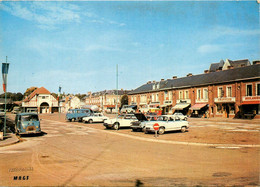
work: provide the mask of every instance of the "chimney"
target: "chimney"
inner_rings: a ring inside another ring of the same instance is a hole
[[[157,81],[153,80],[153,84],[154,83]]]
[[[161,79],[161,81],[164,81],[164,79]]]
[[[150,84],[151,82],[152,81],[148,81],[147,84]]]
[[[233,66],[228,66],[227,69],[233,69]]]
[[[172,79],[177,79],[177,76],[173,76]]]
[[[191,77],[192,75],[192,73],[190,73],[186,75],[188,76],[186,77]]]
[[[209,70],[204,70],[205,75],[206,74],[209,73]]]

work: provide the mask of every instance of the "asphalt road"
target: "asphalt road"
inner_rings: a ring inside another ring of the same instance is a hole
[[[10,146],[0,148],[0,186],[99,186],[134,186],[141,183],[145,186],[165,186],[182,185],[187,186],[204,185],[221,185],[225,186],[240,185],[259,185],[259,147],[228,148],[220,149],[213,146],[204,146],[182,145],[139,140],[141,139],[119,136],[116,132],[99,129],[92,129],[84,124],[72,123],[50,119],[42,119],[41,124],[44,134],[40,136],[28,136],[22,137],[23,142]]]

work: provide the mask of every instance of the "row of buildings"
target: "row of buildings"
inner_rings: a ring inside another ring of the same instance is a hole
[[[205,70],[203,74],[193,75],[190,73],[185,77],[178,78],[175,76],[170,79],[158,81],[150,81],[134,90],[128,93],[129,103],[133,105],[137,105],[138,109],[150,104],[156,105],[161,108],[164,114],[173,113],[177,111],[190,116],[219,117],[232,118],[236,117],[240,118],[247,117],[252,117],[259,118],[260,90],[260,68],[259,61],[254,61],[252,65],[248,60],[242,60],[232,61],[228,59],[225,61],[222,60],[218,63],[211,63],[209,70]]]
[[[131,91],[122,90],[106,90],[94,93],[88,92],[86,96],[81,100],[75,96],[71,95],[64,97],[59,101],[46,89],[42,87],[37,89],[23,101],[22,106],[26,111],[36,110],[41,113],[50,113],[59,111],[64,112],[71,108],[80,108],[86,105],[97,105],[102,111],[113,112],[120,107],[120,100],[123,95],[128,95],[128,104],[136,106],[138,111],[142,108],[151,105],[155,106],[161,110],[163,114],[170,114],[177,111],[189,116],[204,117],[220,117],[231,118],[252,117],[259,118],[260,94],[260,68],[259,61],[253,61],[252,64],[246,59],[233,61],[228,59],[217,63],[212,63],[207,71],[206,69],[203,74],[193,75],[190,73],[185,77],[178,78],[175,76],[170,79],[157,81],[150,81]]]

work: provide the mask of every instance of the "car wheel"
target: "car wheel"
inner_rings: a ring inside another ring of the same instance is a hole
[[[184,133],[186,132],[186,127],[184,126],[182,127],[181,128],[181,132]]]
[[[91,119],[89,119],[88,123],[93,123],[93,120]]]
[[[69,122],[73,121],[71,120],[73,119],[68,119]]]
[[[158,132],[160,135],[164,134],[165,130],[165,128],[164,127],[160,127],[158,131]]]
[[[115,130],[119,130],[119,124],[117,123],[115,123],[113,127],[114,127]]]
[[[137,129],[132,129],[132,132],[137,132]]]

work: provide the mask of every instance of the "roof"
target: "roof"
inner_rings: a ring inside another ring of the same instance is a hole
[[[248,59],[242,59],[244,60],[239,60],[233,61],[229,60],[231,66],[235,68],[244,67],[242,66],[247,66],[251,65]]]
[[[28,97],[24,99],[24,102],[29,102],[35,95],[44,94],[51,94],[46,88],[42,87],[38,88],[31,93]]]
[[[214,72],[218,70],[221,70],[224,64],[224,61],[222,60],[218,63],[213,63],[210,65],[209,72]]]
[[[145,84],[130,92],[129,95],[133,94],[149,92],[154,91],[165,90],[182,88],[189,87],[193,87],[206,85],[217,84],[228,82],[232,82],[242,80],[260,78],[260,64],[256,64],[258,65],[252,65],[244,67],[232,69],[221,71],[202,74],[190,76],[191,77],[185,77],[174,79],[170,79],[158,82],[153,83]],[[155,85],[155,84],[159,85],[159,89],[153,89],[153,85]]]

